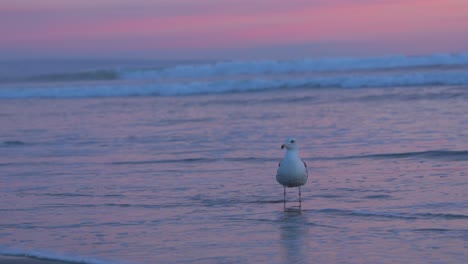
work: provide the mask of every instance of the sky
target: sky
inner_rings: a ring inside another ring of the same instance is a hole
[[[0,59],[55,58],[127,58],[176,60],[185,59],[276,59],[310,57],[356,57],[360,56],[413,55],[439,53],[468,53],[468,0],[245,0],[31,0],[0,0]]]

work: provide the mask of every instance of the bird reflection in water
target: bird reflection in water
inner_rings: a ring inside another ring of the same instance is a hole
[[[306,239],[309,227],[306,215],[303,214],[300,208],[294,207],[287,207],[280,215],[278,220],[280,223],[279,227],[280,237],[280,244],[283,252],[282,253],[284,259],[284,263],[303,263],[305,260],[307,254],[305,254],[307,247]]]

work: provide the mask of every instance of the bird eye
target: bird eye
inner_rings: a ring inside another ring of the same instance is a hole
[[[290,143],[295,143],[295,140],[290,140]]]

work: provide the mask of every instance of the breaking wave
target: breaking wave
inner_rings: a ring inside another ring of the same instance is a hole
[[[364,58],[340,58],[306,59],[278,61],[274,60],[254,61],[237,61],[219,62],[210,64],[192,65],[182,65],[168,68],[125,71],[119,73],[120,77],[124,79],[156,79],[167,78],[194,77],[199,78],[203,77],[272,74],[308,73],[313,72],[359,71],[362,70],[383,70],[407,68],[422,67],[438,67],[449,66],[468,65],[468,54],[434,54],[427,56],[395,56]]]
[[[64,98],[87,97],[138,96],[169,96],[270,90],[277,89],[305,88],[309,89],[324,88],[350,88],[432,86],[455,85],[468,85],[468,54],[441,54],[415,57],[401,56],[366,58],[307,59],[280,61],[228,61],[198,64],[184,64],[166,67],[120,68],[68,73],[54,73],[30,77],[14,82],[4,82],[0,87],[0,98]]]

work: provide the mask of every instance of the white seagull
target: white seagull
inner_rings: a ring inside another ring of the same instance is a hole
[[[299,157],[297,141],[292,138],[287,138],[284,144],[282,144],[281,149],[286,148],[286,152],[283,160],[279,163],[277,172],[276,176],[276,180],[284,187],[284,205],[286,202],[286,187],[299,187],[299,203],[301,203],[301,191],[300,187],[306,183],[308,178],[308,174],[307,167],[306,163]]]

